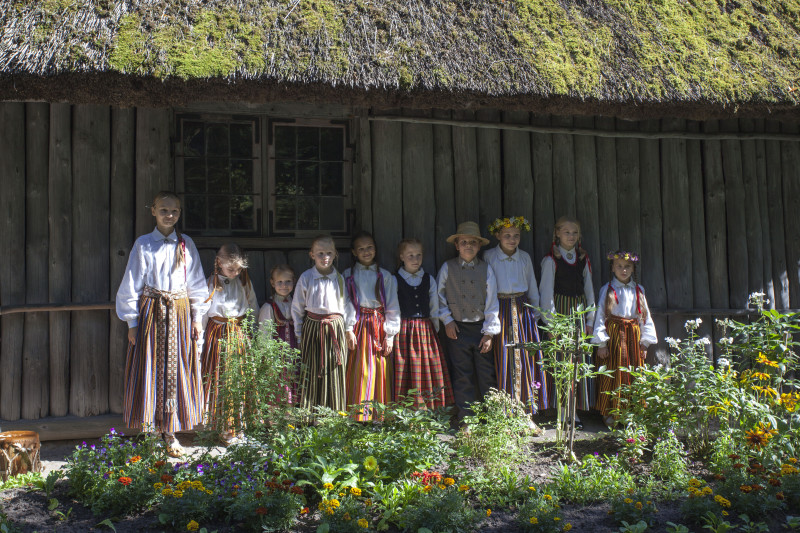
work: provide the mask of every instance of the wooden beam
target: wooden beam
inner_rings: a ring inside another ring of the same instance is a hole
[[[4,431],[34,431],[38,433],[41,442],[52,441],[90,439],[100,438],[108,433],[111,428],[125,435],[136,435],[141,431],[133,428],[125,428],[121,415],[113,414],[86,417],[70,416],[49,417],[36,420],[23,419],[14,421],[0,420],[0,427]]]
[[[729,288],[728,279],[726,217],[726,194],[722,164],[722,150],[720,140],[706,140],[702,145],[704,167],[705,187],[706,229],[711,305],[716,308],[727,308],[729,304]],[[706,122],[703,126],[705,132],[717,132],[720,126],[715,122]]]
[[[618,185],[616,138],[600,136],[596,139],[597,153],[598,204],[602,207],[599,212],[599,229],[601,253],[603,254],[619,248]],[[612,131],[615,127],[614,119],[609,117],[601,117],[596,119],[596,127],[603,130]],[[600,271],[600,279],[604,281],[609,280],[611,275],[608,261],[601,260],[599,265],[594,265],[594,268]],[[641,146],[645,147],[648,143],[643,142]]]
[[[452,144],[452,127],[444,125],[434,125],[433,129],[434,163],[434,191],[436,206],[435,229],[435,265],[441,265],[456,253],[453,245],[446,242],[446,238],[453,234],[456,229],[453,153]],[[434,111],[434,118],[450,117],[450,111]],[[430,272],[435,276],[437,272]]]
[[[455,207],[456,222],[460,224],[465,221],[471,221],[478,222],[480,201],[479,192],[479,181],[477,163],[477,152],[476,129],[469,127],[456,127],[452,128],[453,142],[454,179]],[[470,122],[470,117],[474,117],[474,113],[469,111],[456,111],[453,115],[457,118],[463,118],[466,122]]]
[[[170,131],[171,111],[166,109],[137,108],[136,113],[135,167],[136,171],[135,224],[135,235],[141,235],[151,232],[155,226],[155,222],[149,207],[154,197],[159,191],[172,188],[174,183],[173,160],[171,156]]]
[[[749,248],[745,210],[745,191],[743,177],[741,141],[736,140],[726,140],[722,143],[722,167],[724,176],[728,262],[727,266],[729,281],[730,307],[744,307],[747,303],[749,292],[749,265],[748,258]],[[738,130],[738,122],[734,120],[724,120],[719,123],[721,131],[731,132]]]
[[[383,265],[392,265],[394,252],[392,248],[401,239],[403,230],[402,184],[402,128],[400,123],[377,123],[372,127],[373,193],[373,208],[376,215],[373,234],[378,247],[378,264]]]
[[[531,135],[525,132],[508,130],[502,132],[503,188],[503,195],[502,212],[498,212],[494,217],[523,215],[534,225],[535,207],[536,202],[533,163],[533,155],[531,151]],[[518,111],[510,111],[503,114],[504,123],[515,124],[528,124],[530,117],[528,112]],[[519,248],[533,253],[533,235],[522,232]],[[548,172],[547,180],[551,180]],[[547,220],[548,225],[553,223]]]
[[[791,306],[800,307],[800,226],[797,222],[800,211],[800,145],[783,141],[781,145],[781,160],[784,196],[784,219],[786,223],[785,237],[786,241],[786,257],[789,282],[790,300]],[[794,134],[798,132],[797,124],[784,123],[780,126],[782,132]]]
[[[553,235],[553,228],[556,218],[553,203],[553,184],[552,180],[553,166],[553,157],[552,134],[532,133],[530,137],[531,149],[531,163],[533,186],[533,215],[530,220],[533,226],[532,235],[533,242],[527,250],[531,253],[534,269],[537,274],[537,280],[541,277],[540,267],[542,258],[550,252]],[[534,115],[531,120],[534,125],[550,125],[550,116]],[[505,146],[506,133],[504,131],[503,136]],[[520,246],[524,248],[522,240]]]
[[[575,159],[576,211],[583,222],[581,230],[583,245],[587,252],[592,265],[599,265],[604,254],[601,256],[599,217],[597,167],[596,139],[585,136],[579,136],[574,139]],[[593,117],[575,117],[575,124],[581,127],[592,127],[594,123]],[[603,282],[600,277],[600,271],[594,266],[593,271],[593,285],[598,291]]]
[[[358,122],[359,137],[360,141],[357,147],[357,153],[358,183],[357,212],[359,217],[357,222],[363,231],[373,232],[372,194],[372,169],[371,126],[369,121],[363,116]]]
[[[428,124],[402,124],[402,173],[403,237],[419,239],[423,244],[425,250],[431,252],[435,250],[434,234],[431,230],[435,225],[434,166],[433,157],[433,127]],[[428,253],[423,255],[423,266],[428,273],[435,272],[435,253]],[[379,247],[390,247],[393,253],[397,243],[379,243]],[[391,271],[395,270],[396,262],[380,265]]]
[[[775,306],[779,309],[785,309],[790,306],[789,289],[789,282],[786,259],[784,211],[783,205],[781,147],[781,143],[774,141],[765,141],[766,159],[768,209],[767,214],[770,226],[770,241],[772,252],[772,273],[775,295]],[[772,121],[767,121],[764,128],[768,131],[779,131],[780,127],[779,123]]]
[[[576,211],[575,190],[575,167],[574,136],[563,133],[557,133],[552,136],[553,150],[553,202],[556,219],[562,216],[571,216],[580,219],[579,215]],[[564,131],[569,129],[573,121],[572,117],[554,116],[550,119],[555,126],[563,126]]]

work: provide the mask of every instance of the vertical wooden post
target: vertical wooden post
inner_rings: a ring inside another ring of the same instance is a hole
[[[616,140],[617,174],[618,206],[618,230],[621,248],[632,250],[641,250],[640,205],[640,147],[638,139],[622,138]],[[622,131],[636,131],[638,127],[637,123],[621,120],[616,120],[616,129]]]
[[[134,207],[136,216],[135,227],[135,235],[141,235],[153,231],[155,223],[150,211],[149,207],[155,194],[161,190],[173,188],[174,179],[173,160],[171,156],[170,135],[171,112],[167,109],[136,108],[136,139],[135,143],[136,151],[135,158],[136,180],[136,199]]]
[[[127,109],[113,108],[111,114],[111,160],[109,242],[109,295],[113,298],[116,294],[127,264],[134,239],[135,199],[135,111],[131,108]],[[127,324],[116,316],[116,312],[111,312],[109,328],[109,377],[109,410],[114,413],[122,413],[124,389],[124,374],[127,346]]]
[[[729,307],[729,291],[727,263],[726,204],[726,193],[722,165],[722,150],[720,141],[708,140],[702,142],[705,182],[706,229],[711,303],[713,308],[722,309]],[[714,133],[719,131],[719,125],[712,121],[704,123],[703,132]]]
[[[599,271],[595,265],[599,265],[601,261],[599,217],[597,169],[596,137],[581,135],[574,136],[576,189],[576,208],[583,225],[581,229],[583,245],[589,256],[593,269],[593,285],[597,290],[602,284]],[[575,117],[575,126],[581,128],[592,129],[594,125],[594,119],[590,117]]]
[[[435,249],[434,234],[431,230],[435,225],[434,168],[433,153],[433,127],[428,124],[420,124],[404,123],[402,127],[402,174],[403,236],[417,238],[422,242],[425,250],[431,252],[424,255],[423,264],[425,270],[430,273],[435,272]],[[391,243],[381,243],[381,247],[388,247],[394,260],[396,241]],[[396,263],[393,259],[391,262],[381,265],[391,271],[395,270]]]
[[[72,284],[73,302],[105,301],[109,299],[109,228],[110,166],[110,109],[105,106],[80,105],[74,107],[73,144],[73,261]],[[109,366],[108,355],[109,311],[73,312],[72,321],[70,371],[70,413],[80,416],[97,415],[108,411],[109,397]]]
[[[495,216],[512,216],[523,215],[535,225],[534,216],[534,204],[536,200],[532,165],[531,138],[530,133],[519,131],[503,130],[502,137],[502,151],[504,176],[503,183],[503,212]],[[503,120],[508,123],[515,124],[529,124],[529,113],[524,111],[510,111],[504,113]],[[524,250],[531,250],[533,242],[533,236],[523,232],[521,236],[520,247]]]
[[[455,256],[455,250],[452,244],[446,243],[446,238],[455,232],[456,228],[453,154],[452,143],[452,127],[443,125],[434,125],[433,129],[434,157],[434,191],[436,203],[435,240],[436,248],[435,252],[436,266],[440,266],[448,259]],[[434,118],[447,119],[451,118],[449,111],[437,111],[434,112]]]
[[[728,237],[728,262],[727,269],[730,282],[729,292],[730,296],[730,305],[735,308],[743,308],[747,306],[749,284],[748,279],[750,275],[749,271],[747,229],[745,209],[745,192],[742,174],[742,158],[741,141],[725,140],[722,144],[722,165],[724,177],[726,200],[726,225]],[[739,130],[737,120],[722,120],[719,129],[723,132],[735,132]]]
[[[764,248],[762,238],[761,224],[762,218],[759,201],[756,148],[756,140],[746,140],[739,143],[741,153],[743,190],[743,211],[739,216],[745,221],[745,233],[747,245],[748,285],[747,293],[761,292],[765,290],[763,263]],[[750,119],[743,119],[739,121],[739,130],[746,133],[751,133],[755,131],[754,121]]]
[[[762,254],[763,289],[769,301],[768,308],[776,309],[775,296],[775,286],[772,275],[772,259],[773,251],[771,245],[771,237],[767,185],[766,141],[762,139],[755,141],[755,157],[756,185],[759,209],[761,230],[760,243],[763,249]],[[763,119],[758,119],[754,125],[755,130],[763,133],[765,125]]]
[[[3,148],[4,153],[0,160],[0,215],[3,229],[0,233],[0,249],[6,254],[15,254],[15,260],[4,259],[0,264],[0,302],[4,305],[20,305],[25,303],[25,254],[20,252],[25,249],[25,190],[26,186],[25,151],[25,103],[0,103],[0,144]],[[21,409],[22,362],[24,317],[19,314],[0,317],[0,415],[0,419],[15,420],[20,419]]]
[[[556,217],[567,216],[577,216],[575,198],[575,155],[572,135],[562,134],[553,134],[553,200]],[[561,116],[552,116],[551,121],[553,126],[569,128],[573,125],[573,117]]]
[[[478,222],[482,231],[486,232],[489,225],[495,218],[503,216],[502,187],[502,181],[501,177],[502,169],[501,134],[500,130],[487,128],[477,128],[477,156],[479,188],[479,215]],[[476,117],[478,121],[500,123],[500,115],[498,111],[492,110],[479,110]],[[532,205],[528,205],[528,213],[532,213]],[[529,215],[524,215],[530,219]]]
[[[800,225],[797,221],[800,210],[800,143],[795,142],[781,141],[781,158],[784,198],[784,219],[786,223],[786,257],[789,282],[790,301],[791,307],[800,306],[800,281],[799,277],[800,261]],[[780,132],[788,134],[797,134],[800,129],[796,124],[782,123]]]
[[[384,245],[378,247],[378,262],[382,265],[393,265],[394,252],[392,243],[396,244],[402,238],[403,226],[403,211],[402,200],[403,196],[402,169],[402,124],[395,122],[376,122],[372,125],[373,167],[373,208],[376,213],[380,213],[380,223],[374,225],[374,233],[375,241]]]
[[[369,109],[363,108],[359,110],[360,115],[358,119],[359,139],[357,158],[359,173],[359,183],[358,212],[361,218],[357,222],[361,229],[373,233],[372,193],[372,159],[371,136],[371,124],[368,118]]]
[[[767,182],[768,212],[770,227],[770,243],[772,251],[772,276],[775,290],[776,308],[781,309],[790,308],[789,295],[789,280],[786,259],[784,209],[784,202],[782,186],[782,176],[781,145],[779,141],[765,141]],[[768,133],[775,133],[780,131],[780,124],[774,121],[767,121],[765,128]]]
[[[476,127],[457,127],[452,128],[453,140],[454,183],[456,223],[467,221],[478,221],[480,203],[477,166],[477,154]],[[473,112],[465,111],[456,111],[454,119],[472,121],[475,117]]]
[[[49,231],[50,237],[48,261],[49,265],[49,301],[57,303],[71,302],[72,252],[72,107],[67,104],[51,104],[50,109],[49,160],[48,192],[49,202]],[[63,416],[67,414],[69,405],[70,333],[71,312],[51,312],[49,317],[50,359],[50,416]]]
[[[26,269],[26,304],[48,303],[48,162],[49,122],[49,105],[45,103],[27,103],[26,108],[25,149],[26,153]],[[37,419],[48,415],[49,409],[49,313],[25,313],[22,379],[22,394],[21,417],[27,419]]]
[[[599,137],[596,140],[597,152],[598,190],[600,246],[602,257],[609,251],[619,249],[618,212],[618,180],[616,150],[616,139]],[[601,130],[613,131],[615,127],[614,118],[596,118],[596,127]],[[600,279],[604,282],[610,279],[611,274],[607,261],[602,260],[594,268],[600,271]],[[642,143],[643,147],[648,145]]]
[[[540,277],[540,267],[542,259],[549,253],[552,242],[553,228],[556,218],[553,201],[553,152],[552,135],[548,134],[532,133],[531,138],[531,162],[533,181],[533,217],[531,221],[533,225],[532,233],[533,241],[532,248],[529,248],[538,280]],[[533,115],[532,124],[540,126],[550,126],[550,118],[547,116]]]

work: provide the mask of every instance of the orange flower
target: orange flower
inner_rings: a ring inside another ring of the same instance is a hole
[[[160,479],[164,483],[171,483],[174,481],[174,477],[171,475],[167,474],[163,474]]]
[[[255,497],[259,499],[263,496],[263,493],[260,491],[256,491],[255,493]]]
[[[141,456],[137,455],[132,457],[131,457],[129,462],[133,464],[134,463],[138,462],[141,460]]]
[[[295,486],[290,488],[290,491],[292,494],[301,495],[303,494],[304,490],[300,487]]]
[[[166,464],[165,461],[159,460],[154,463],[154,467],[156,468],[160,468],[164,466]]]
[[[302,515],[310,513],[309,512],[309,508],[307,507],[305,507],[301,509],[300,514]]]
[[[784,500],[784,493],[782,492],[777,492],[775,496],[777,500],[781,500],[780,501]]]
[[[257,515],[262,515],[262,516],[267,514],[267,509],[264,507],[258,507],[255,511]]]
[[[740,487],[740,491],[746,494],[751,492],[754,489],[749,485],[743,485],[741,486]]]
[[[130,485],[132,482],[132,478],[128,477],[120,477],[118,480],[120,483],[126,486]]]

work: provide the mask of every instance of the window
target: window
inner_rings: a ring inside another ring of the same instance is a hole
[[[181,115],[177,116],[176,169],[177,188],[183,199],[182,228],[200,236],[309,236],[322,232],[348,234],[352,218],[351,183],[352,166],[347,124],[321,120],[276,120],[263,116]]]

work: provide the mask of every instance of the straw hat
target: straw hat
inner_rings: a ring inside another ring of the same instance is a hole
[[[464,236],[475,237],[479,241],[481,245],[488,245],[490,241],[487,239],[482,237],[480,231],[478,224],[474,222],[468,221],[469,222],[464,222],[458,225],[456,233],[447,238],[447,243],[454,243],[459,236]]]

